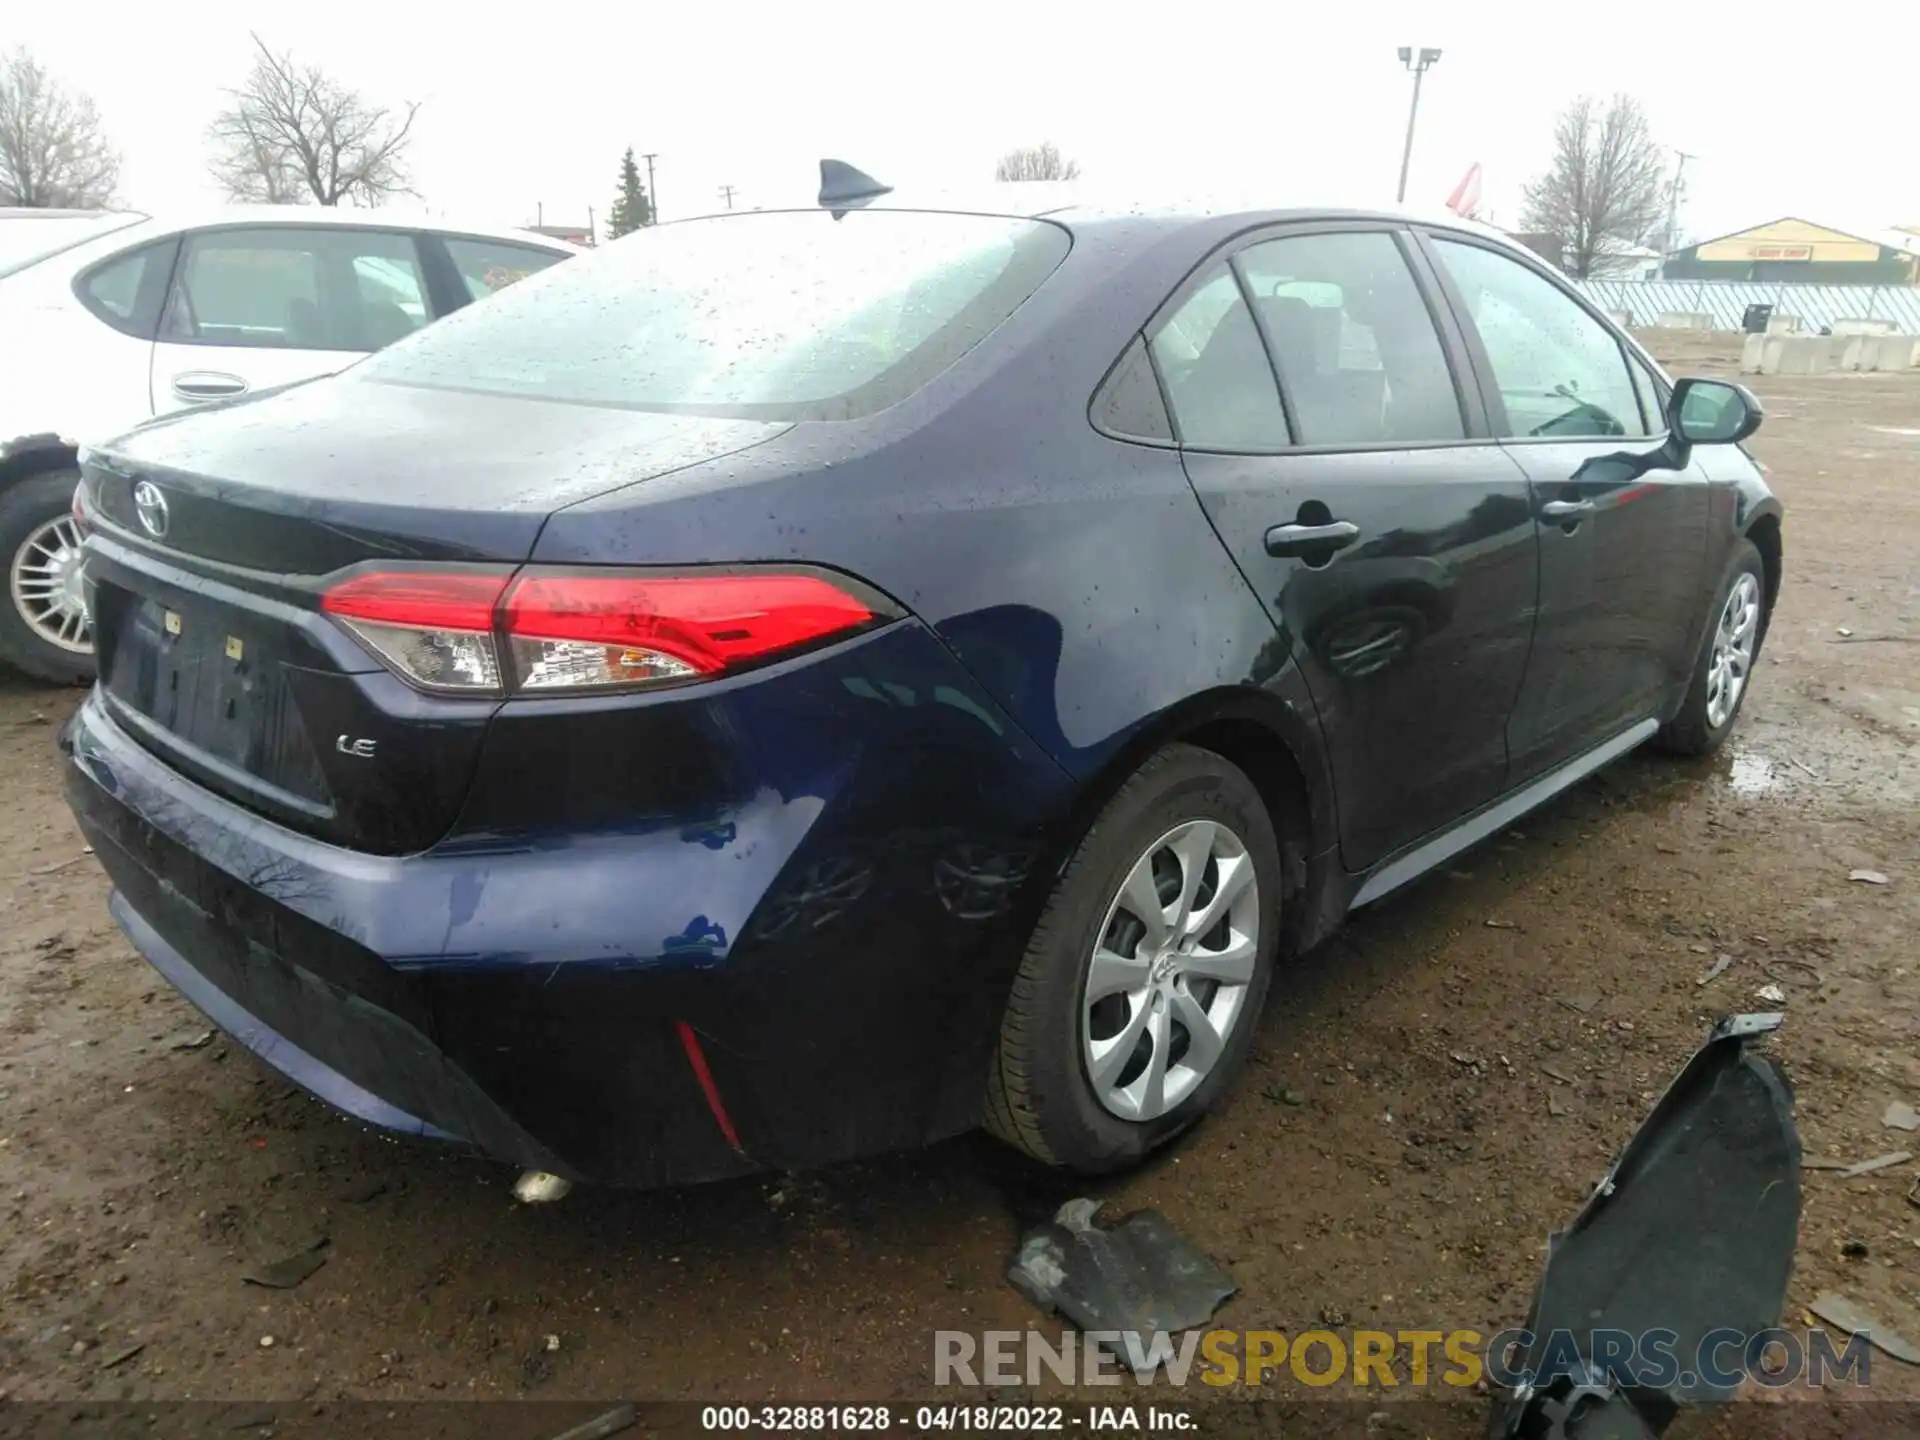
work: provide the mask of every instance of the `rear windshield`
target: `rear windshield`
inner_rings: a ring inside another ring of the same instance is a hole
[[[753,213],[649,228],[566,266],[556,266],[444,320],[355,367],[356,378],[580,403],[740,418],[840,420],[874,412],[919,389],[1009,316],[1059,264],[1070,246],[1066,231],[1046,222],[1001,217],[906,211],[854,211],[837,220],[824,211]]]

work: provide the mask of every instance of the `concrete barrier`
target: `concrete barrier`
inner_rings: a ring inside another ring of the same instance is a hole
[[[1906,335],[1885,334],[1878,336],[1860,337],[1862,370],[1887,372],[1912,370],[1920,367],[1920,337]]]
[[[1666,311],[1659,314],[1656,324],[1659,328],[1685,330],[1711,330],[1715,328],[1714,318],[1710,313],[1696,312]]]
[[[1813,375],[1831,372],[1893,372],[1920,369],[1920,337],[1899,335],[1787,336],[1769,334],[1746,336],[1739,365],[1743,374]]]
[[[1878,336],[1895,334],[1897,329],[1893,321],[1867,318],[1855,319],[1836,319],[1831,326],[1831,333],[1836,336]]]

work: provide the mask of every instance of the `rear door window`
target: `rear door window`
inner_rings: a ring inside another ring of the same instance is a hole
[[[160,337],[167,341],[256,348],[361,351],[376,350],[424,325],[428,318],[419,260],[412,237],[401,233],[290,226],[205,232],[189,237],[168,300]]]
[[[1236,257],[1277,364],[1298,445],[1335,447],[1456,442],[1466,435],[1458,397],[1436,328],[1394,236],[1382,231],[1354,231],[1284,237],[1252,245]]]
[[[1181,444],[1210,450],[1259,452],[1284,448],[1290,440],[1272,367],[1236,279],[1226,264],[1215,264],[1191,292],[1154,330],[1149,340]]]
[[[427,323],[429,318],[423,281],[418,265],[409,253],[404,259],[392,254],[360,254],[351,261],[364,348],[379,349]]]

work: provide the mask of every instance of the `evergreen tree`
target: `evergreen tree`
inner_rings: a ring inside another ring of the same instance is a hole
[[[640,177],[633,150],[630,146],[622,158],[617,195],[607,219],[607,238],[615,239],[653,222],[651,200]]]

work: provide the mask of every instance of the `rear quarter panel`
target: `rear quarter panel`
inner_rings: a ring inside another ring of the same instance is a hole
[[[0,347],[6,355],[6,382],[0,389],[0,442],[44,431],[84,444],[100,442],[150,417],[148,384],[152,344],[113,330],[86,310],[65,285],[39,285],[17,296],[7,293],[10,282],[0,282]],[[13,278],[22,283],[35,272]],[[58,279],[72,278],[64,269]]]

